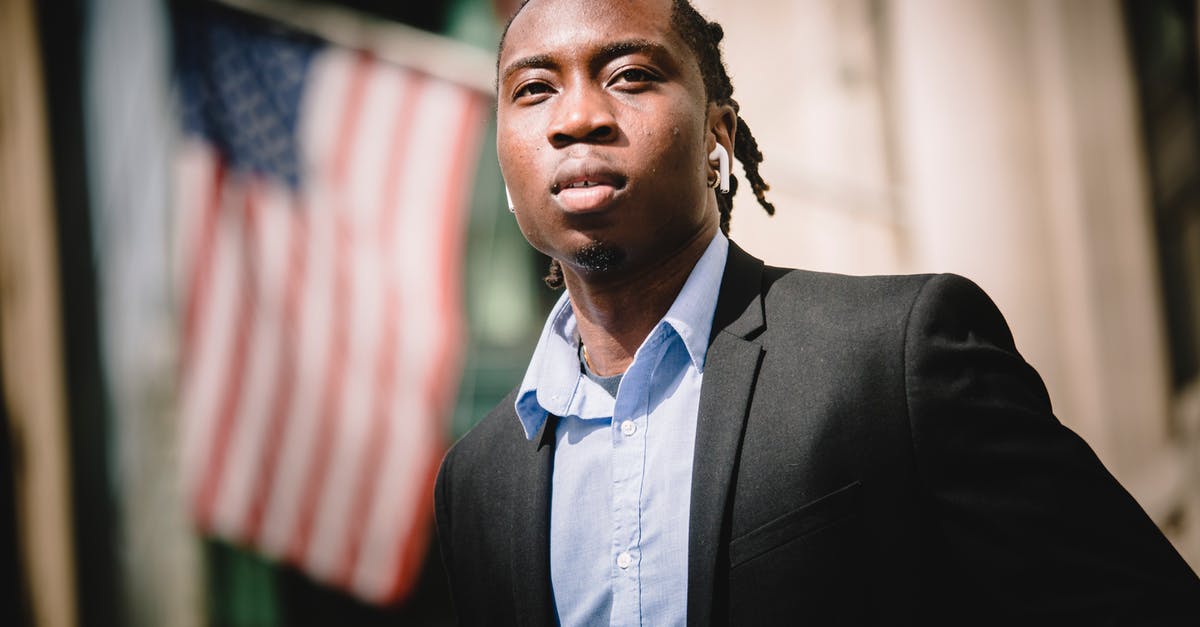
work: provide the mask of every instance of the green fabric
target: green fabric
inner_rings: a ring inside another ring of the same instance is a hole
[[[207,566],[208,591],[207,604],[209,624],[232,627],[272,627],[281,624],[276,580],[277,568],[274,564],[255,554],[216,540],[207,540],[204,547]]]

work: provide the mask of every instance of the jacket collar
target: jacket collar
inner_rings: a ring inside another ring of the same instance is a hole
[[[554,436],[558,418],[550,414],[542,424],[529,449],[526,462],[513,464],[514,471],[522,474],[514,485],[529,487],[531,498],[523,503],[515,502],[510,511],[513,517],[509,551],[511,568],[510,580],[514,602],[514,612],[518,623],[524,627],[553,627],[556,623],[550,576],[549,530],[550,514],[551,474],[554,450]]]
[[[712,625],[714,617],[727,613],[727,599],[721,596],[719,567],[727,562],[730,487],[739,456],[749,404],[763,354],[762,348],[755,340],[765,326],[763,303],[763,263],[731,243],[711,335],[707,368],[701,390],[693,465],[690,513],[687,623],[694,627]]]
[[[762,297],[762,280],[764,265],[763,261],[751,255],[730,240],[726,264],[720,288],[709,340],[711,346],[721,332],[728,333],[742,339],[749,339],[756,336],[765,326],[764,307]]]

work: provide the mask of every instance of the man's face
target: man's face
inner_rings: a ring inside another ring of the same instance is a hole
[[[707,105],[698,64],[689,48],[671,26],[671,0],[533,0],[512,22],[499,60],[497,145],[500,163],[524,235],[534,247],[564,264],[566,270],[594,280],[644,273],[703,235],[715,232],[718,219],[714,196],[707,186],[709,167],[707,159],[719,133],[727,142],[731,115],[722,117],[719,107]]]

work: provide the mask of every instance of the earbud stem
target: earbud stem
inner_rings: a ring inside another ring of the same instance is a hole
[[[709,160],[718,160],[718,169],[719,175],[718,184],[718,188],[721,193],[729,194],[730,189],[730,159],[729,154],[722,144],[717,143],[715,148],[709,155]]]

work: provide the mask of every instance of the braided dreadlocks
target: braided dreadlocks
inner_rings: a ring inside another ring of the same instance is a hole
[[[763,160],[763,155],[749,127],[739,112],[739,103],[732,97],[733,87],[723,60],[720,44],[725,34],[719,23],[709,21],[692,6],[689,0],[673,0],[671,23],[696,57],[701,73],[708,102],[732,107],[736,115],[734,157],[742,163],[744,171],[758,202],[769,215],[775,215],[775,206],[764,197],[769,186],[759,174],[759,165]],[[721,232],[729,235],[733,198],[738,189],[738,178],[731,174],[729,194],[717,193]],[[545,282],[550,288],[559,289],[564,285],[560,263],[552,258]],[[501,37],[499,48],[503,49],[505,37],[513,20],[530,0],[524,0],[508,21]]]
[[[730,105],[737,113],[741,107],[732,97],[733,87],[724,64],[719,44],[723,40],[724,32],[720,24],[706,20],[687,0],[673,0],[672,24],[696,56],[701,72],[708,101],[720,105]],[[764,196],[769,187],[759,174],[759,165],[763,160],[763,156],[751,131],[744,119],[738,114],[736,119],[737,127],[735,136],[734,155],[742,164],[749,182],[758,202],[769,215],[774,215],[775,208]],[[738,189],[737,178],[731,175],[729,194],[717,194],[720,217],[720,228],[724,234],[729,235],[732,198]]]

